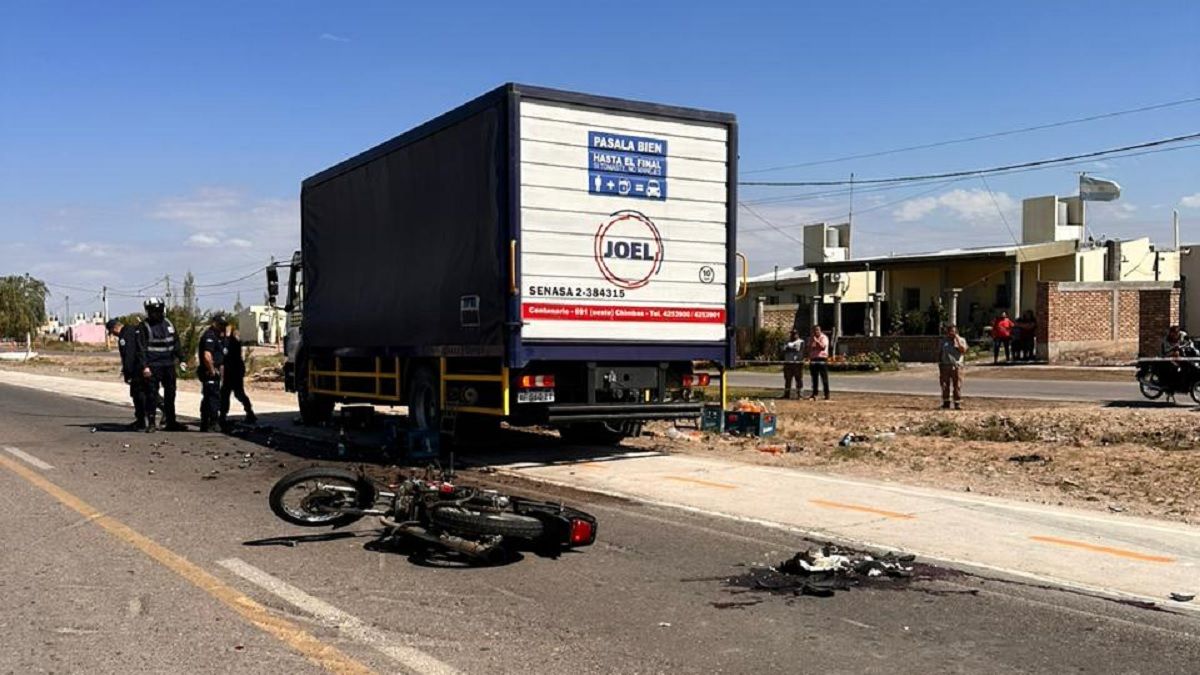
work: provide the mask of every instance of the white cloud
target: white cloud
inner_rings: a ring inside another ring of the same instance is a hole
[[[184,245],[196,247],[210,247],[218,245],[222,242],[218,237],[204,233],[196,233],[187,238]]]
[[[114,246],[100,243],[80,241],[64,240],[62,244],[67,252],[74,254],[99,258],[106,258],[113,254],[116,250]]]
[[[352,41],[349,38],[342,36],[326,32],[321,34],[318,39],[324,41],[344,43]]]
[[[893,211],[893,217],[899,222],[911,222],[923,219],[939,211],[952,218],[974,224],[988,222],[999,218],[1001,211],[1010,221],[1014,217],[1018,204],[1014,198],[1003,192],[990,193],[982,189],[972,189],[968,190],[959,188],[934,197],[923,197],[906,201]]]
[[[252,246],[252,242],[248,240],[240,238],[232,238],[225,241],[227,245],[236,247],[241,248],[248,248]]]
[[[1187,208],[1200,208],[1200,192],[1186,196],[1180,199],[1180,206]]]

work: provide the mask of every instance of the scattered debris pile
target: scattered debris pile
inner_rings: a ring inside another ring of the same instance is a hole
[[[846,550],[829,545],[800,552],[776,566],[752,568],[750,572],[727,579],[728,586],[792,596],[807,595],[822,597],[831,596],[837,591],[868,583],[905,581],[913,578],[914,556],[890,553],[879,556]]]

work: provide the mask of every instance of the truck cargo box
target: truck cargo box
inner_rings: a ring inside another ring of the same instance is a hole
[[[303,326],[305,344],[315,348],[362,349],[420,356],[502,356],[508,366],[521,367],[533,360],[571,359],[708,360],[729,364],[733,358],[733,296],[737,283],[734,247],[736,202],[736,121],[731,115],[509,84],[306,180],[302,186]]]

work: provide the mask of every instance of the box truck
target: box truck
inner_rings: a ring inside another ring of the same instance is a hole
[[[711,375],[694,366],[709,362],[719,375],[735,361],[733,301],[746,272],[735,251],[737,128],[734,115],[508,83],[407,132],[306,179],[301,189],[301,249],[291,260],[287,289],[286,385],[297,394],[305,422],[327,420],[338,401],[406,406],[415,429],[450,431],[467,415],[525,425],[551,425],[575,441],[612,442],[639,431],[643,421],[698,418]],[[272,267],[269,273],[276,293],[279,273]]]

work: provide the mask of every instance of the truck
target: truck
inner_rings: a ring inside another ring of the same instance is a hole
[[[466,420],[555,427],[571,442],[612,443],[639,432],[644,421],[698,418],[711,386],[725,396],[724,372],[735,360],[734,296],[745,287],[745,259],[735,252],[737,125],[734,115],[509,83],[304,180],[301,187],[301,248],[289,263],[268,268],[269,301],[276,303],[280,267],[288,267],[285,384],[297,397],[305,423],[327,422],[338,402],[407,407],[412,429],[449,434]]]

